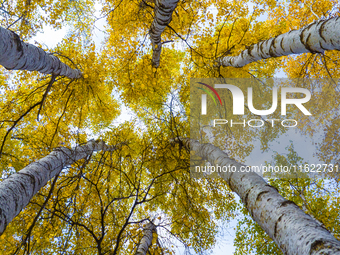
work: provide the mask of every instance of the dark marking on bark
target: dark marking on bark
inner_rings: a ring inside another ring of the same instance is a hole
[[[288,204],[292,204],[298,207],[294,202],[290,200],[285,200],[287,201],[283,201],[281,204],[281,207],[284,207],[290,205]]]
[[[269,47],[269,55],[272,57],[277,57],[276,52],[275,54],[276,45],[275,47],[275,42],[277,37],[274,37],[274,38],[271,43]]]
[[[319,31],[318,29],[319,35],[324,41],[326,41],[326,39],[323,35],[324,29],[324,27],[327,22],[328,21],[323,21],[323,23],[321,25]]]
[[[254,187],[255,186],[252,187],[248,190],[246,194],[243,202],[244,202],[246,208],[248,208],[248,198],[249,194]],[[252,210],[249,210],[251,214],[252,214]]]
[[[320,249],[326,248],[325,243],[323,240],[318,240],[314,241],[311,245],[311,246],[309,254],[314,254],[316,252],[322,250]],[[308,243],[305,244],[308,245]]]
[[[18,174],[29,177],[31,183],[33,187],[33,191],[35,191],[36,185],[35,181],[36,183],[35,177],[29,174],[25,173],[18,172],[17,174]],[[26,187],[25,190],[26,192]]]
[[[233,171],[230,175],[229,179],[231,180],[232,179],[232,175],[235,173]]]
[[[253,57],[252,53],[251,52],[254,47],[252,44],[247,50],[248,50],[248,55],[252,57]]]
[[[304,35],[304,31],[305,32],[307,28],[306,28],[302,30],[300,34],[300,41],[305,47],[306,48],[311,52],[311,51],[308,45],[307,46],[308,38],[305,43],[303,39]]]
[[[324,50],[326,50],[325,46],[324,48],[323,46],[321,40],[319,43],[319,47]]]
[[[21,187],[23,191],[24,189],[24,191],[26,194],[27,196],[27,191],[25,185],[21,182],[19,182],[19,183]]]
[[[227,181],[228,184],[232,191],[236,190],[234,189],[236,188],[232,185],[231,180],[232,180],[232,176],[234,173],[233,171],[230,175],[228,180]]]
[[[309,28],[313,26],[318,22],[316,21],[311,23],[309,25],[303,29],[303,33],[306,29],[307,30],[311,29]]]
[[[260,200],[262,195],[267,194],[265,193],[269,193],[269,191],[263,191],[259,193],[256,198],[256,202]]]
[[[306,43],[303,45],[312,53],[319,53],[315,51],[314,51],[308,43],[309,39],[311,35],[312,34],[309,34],[306,40]]]
[[[15,205],[15,209],[14,210],[16,213],[17,216],[18,206],[18,195],[21,195],[16,193],[18,192],[15,192],[15,189],[14,191],[10,185],[8,188],[10,190],[13,195],[12,194],[13,201]]]
[[[284,51],[283,44],[283,37],[282,37],[280,42],[280,46],[283,51]]]
[[[333,39],[331,37],[330,41],[333,47],[334,46],[335,47],[337,45],[333,43]]]
[[[20,39],[19,34],[18,36],[15,32],[11,31],[13,33],[14,39],[13,37],[15,44],[16,42],[17,51],[22,53],[23,49],[21,40]]]
[[[283,214],[282,214],[275,223],[274,230],[274,236],[276,239],[277,233],[277,227],[278,223],[283,219],[281,218],[285,215]]]
[[[15,68],[21,69],[22,71],[22,67],[23,69],[26,65],[28,63],[26,62],[30,60],[28,59],[26,57],[24,62],[19,68],[18,64]],[[21,55],[22,55],[22,54],[21,53]]]
[[[264,51],[263,50],[263,46],[264,42],[263,41],[259,43],[260,53],[260,54],[263,59],[267,58],[265,55]]]
[[[248,196],[250,192],[251,188],[246,194],[244,200],[245,207],[247,208],[248,204]]]
[[[314,26],[314,23],[313,23],[311,24],[304,29],[303,30],[300,35],[300,41],[305,47],[308,51],[314,54],[317,53],[321,53],[323,52],[314,51],[311,47],[308,42],[311,35],[310,32],[306,39],[304,43],[303,37],[305,36],[303,36],[305,31],[309,29],[313,24]]]

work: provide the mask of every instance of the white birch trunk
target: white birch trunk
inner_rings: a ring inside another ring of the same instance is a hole
[[[80,70],[70,68],[69,66],[63,63],[56,57],[52,55],[47,54],[44,50],[33,45],[21,41],[18,35],[11,31],[0,27],[0,65],[1,65],[10,70],[19,70],[38,71],[45,74],[52,74],[64,76],[71,78],[79,78],[83,76]]]
[[[106,145],[103,141],[90,141],[85,145],[71,149],[64,147],[58,148],[45,157],[29,165],[18,172],[11,175],[0,183],[0,235],[4,231],[6,227],[19,212],[28,204],[31,199],[49,180],[55,176],[65,167],[87,156],[96,151],[112,151],[117,148]]]
[[[153,52],[152,61],[152,63],[157,69],[158,65],[159,67],[161,50],[162,50],[161,35],[167,25],[171,22],[172,18],[172,14],[176,7],[178,2],[178,0],[155,0],[155,5],[154,14],[155,16],[149,32],[152,44]]]
[[[152,243],[153,236],[153,232],[156,232],[156,226],[152,223],[150,222],[145,226],[144,231],[144,236],[143,236],[135,254],[136,255],[145,255],[147,252],[149,248]]]
[[[237,56],[229,56],[221,58],[217,60],[218,64],[224,66],[242,67],[252,62],[273,57],[278,57],[292,54],[309,53],[324,53],[325,50],[340,50],[340,17],[332,18],[326,20],[320,20],[310,24],[306,27],[298,30],[294,30],[262,42],[252,45],[247,49],[243,51]]]
[[[253,172],[249,172],[243,173],[239,171],[234,172],[218,173],[229,185],[231,189],[239,195],[252,217],[262,228],[278,245],[284,254],[293,255],[340,254],[340,241],[334,238],[332,234],[310,216],[304,213],[294,202],[287,200],[281,196],[275,188],[269,185],[257,174]],[[211,144],[201,144],[197,141],[190,139],[181,139],[187,148],[191,147],[191,150],[195,151],[196,155],[206,159],[213,165],[226,166],[236,166],[238,171],[243,165],[228,157],[226,153]]]

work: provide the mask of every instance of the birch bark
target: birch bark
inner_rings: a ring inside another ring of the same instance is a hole
[[[9,223],[29,202],[34,195],[52,178],[58,174],[63,168],[87,156],[96,151],[112,151],[117,148],[106,145],[103,141],[90,141],[85,145],[71,149],[64,147],[58,148],[45,157],[29,165],[20,171],[12,175],[11,175],[0,183],[0,234],[2,234]]]
[[[151,222],[150,222],[145,226],[144,231],[144,236],[143,236],[135,254],[136,255],[145,255],[147,252],[149,248],[152,243],[153,236],[153,232],[156,232],[156,226]]]
[[[340,241],[334,238],[332,234],[310,216],[304,213],[294,202],[287,200],[281,196],[275,188],[269,185],[257,174],[253,172],[240,172],[243,165],[230,158],[220,149],[210,144],[201,144],[197,141],[190,139],[180,139],[187,148],[191,148],[197,155],[206,159],[213,165],[226,166],[236,166],[237,170],[235,173],[231,172],[223,172],[218,174],[229,184],[231,189],[239,195],[252,217],[277,244],[284,254],[293,255],[310,255],[333,254],[340,254]]]
[[[10,70],[19,70],[38,71],[45,74],[53,74],[58,75],[65,76],[69,78],[79,78],[83,76],[80,70],[71,68],[67,65],[63,63],[56,57],[52,55],[47,54],[44,50],[35,46],[24,42],[20,39],[18,35],[11,31],[0,27],[0,65],[1,65]]]
[[[326,20],[320,20],[310,24],[306,27],[298,30],[293,30],[286,33],[262,42],[252,45],[247,49],[243,51],[237,56],[229,56],[217,59],[218,64],[222,66],[242,67],[252,62],[273,57],[278,57],[292,54],[309,53],[324,53],[325,50],[340,50],[340,16]]]
[[[177,5],[178,1],[179,0],[155,0],[155,5],[154,14],[155,16],[149,32],[152,44],[153,54],[152,59],[152,63],[157,69],[158,65],[159,67],[161,50],[162,50],[161,35],[167,25],[171,22],[172,18],[172,14]]]

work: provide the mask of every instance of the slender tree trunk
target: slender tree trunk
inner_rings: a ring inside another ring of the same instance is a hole
[[[153,232],[156,232],[156,226],[151,222],[150,222],[145,226],[144,231],[144,236],[143,236],[135,254],[136,255],[145,255],[147,252],[149,248],[152,243],[153,236]]]
[[[181,139],[184,144],[187,148],[191,148],[198,156],[205,158],[212,164],[223,166],[236,166],[237,172],[223,172],[218,174],[229,184],[231,189],[239,195],[252,217],[277,244],[284,254],[293,255],[340,254],[340,241],[334,238],[332,234],[310,216],[304,213],[294,202],[287,200],[281,196],[275,188],[267,184],[258,174],[251,172],[239,172],[243,165],[228,157],[226,153],[211,144],[201,144],[197,141],[190,139]]]
[[[247,49],[243,51],[237,56],[229,56],[218,59],[217,61],[219,65],[226,66],[241,67],[253,62],[263,59],[274,57],[284,56],[292,54],[307,53],[324,53],[325,50],[340,50],[340,17],[332,18],[326,20],[320,20],[310,24],[306,27],[298,30],[293,30],[265,41],[260,42],[251,46]]]
[[[161,37],[161,35],[167,25],[171,22],[172,18],[172,14],[176,7],[178,2],[178,0],[155,0],[155,5],[154,14],[155,16],[149,32],[152,44],[153,52],[152,62],[153,66],[158,67],[160,62],[160,56],[162,48]]]
[[[96,151],[112,151],[116,149],[116,147],[107,146],[103,141],[90,141],[85,145],[71,149],[64,147],[58,148],[45,157],[29,165],[17,173],[11,175],[0,183],[0,234],[2,234],[6,227],[19,212],[28,204],[31,199],[49,180],[55,176],[65,167],[87,156]]]
[[[30,44],[25,43],[21,40],[17,34],[9,30],[0,27],[0,64],[6,68],[12,70],[19,70],[38,71],[42,73],[48,74],[52,74],[64,76],[71,78],[79,78],[83,75],[79,70],[70,68],[69,66],[63,63],[56,57],[52,55],[48,54],[42,49]]]

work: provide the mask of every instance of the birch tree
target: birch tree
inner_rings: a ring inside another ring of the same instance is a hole
[[[333,235],[318,222],[309,215],[305,214],[294,202],[285,199],[279,194],[275,188],[269,185],[257,174],[253,172],[242,172],[241,168],[243,165],[231,159],[220,149],[210,144],[201,144],[196,140],[184,139],[184,145],[191,148],[197,155],[215,164],[223,166],[236,166],[236,172],[227,171],[218,173],[227,183],[231,189],[239,195],[243,203],[250,213],[252,217],[262,228],[278,245],[284,254],[294,255],[295,254],[340,254],[340,241],[335,239]]]
[[[146,224],[144,228],[144,234],[142,238],[135,254],[136,255],[146,255],[147,251],[148,253],[149,248],[152,243],[153,235],[153,233],[156,233],[156,226],[151,222],[150,222]]]
[[[304,28],[297,30],[293,30],[273,38],[251,45],[237,56],[230,56],[221,58],[216,61],[220,64],[218,65],[225,66],[241,67],[253,62],[263,59],[304,53],[323,53],[327,50],[340,50],[340,35],[339,31],[340,25],[340,17],[336,17],[325,20],[319,20],[310,24]]]
[[[281,195],[287,199],[292,201],[302,210],[313,218],[330,231],[335,238],[339,240],[340,226],[339,211],[335,209],[340,200],[339,195],[339,187],[332,185],[334,181],[321,178],[314,179],[304,178],[288,178],[284,175],[279,178],[272,179],[268,179],[268,184],[279,190]],[[242,217],[238,223],[235,241],[236,248],[235,253],[239,255],[252,253],[259,254],[284,254],[274,242],[268,238],[267,234],[262,229],[251,217],[249,212],[245,208]],[[293,165],[306,164],[295,150],[292,143],[288,148],[288,153],[285,155],[275,155],[269,164],[279,166],[277,165],[288,166]]]
[[[162,231],[158,232],[159,243],[148,247],[150,252],[170,254],[175,252],[174,245],[174,238],[197,252],[203,252],[213,245],[216,232],[216,220],[226,220],[233,216],[234,201],[229,189],[220,180],[210,181],[203,186],[201,180],[191,180],[187,165],[188,154],[169,145],[167,138],[169,131],[164,126],[161,131],[158,123],[154,121],[149,130],[154,131],[142,135],[134,131],[134,125],[123,124],[102,138],[110,144],[128,144],[108,153],[100,152],[75,162],[58,176],[57,181],[53,180],[51,184],[44,187],[32,199],[28,205],[9,225],[1,237],[9,241],[2,244],[3,250],[13,253],[51,251],[58,253],[68,249],[71,251],[104,254],[134,254],[145,234],[143,224],[152,219]],[[211,215],[209,212],[210,202],[220,206]],[[11,238],[17,236],[22,238]]]
[[[0,209],[1,213],[0,218],[0,234],[4,231],[6,227],[11,221],[29,202],[34,195],[50,180],[55,176],[65,167],[75,162],[80,159],[84,158],[97,151],[112,151],[116,149],[116,147],[106,145],[103,141],[90,141],[85,145],[72,149],[61,147],[56,149],[52,153],[40,160],[26,167],[17,173],[12,175],[0,183]]]
[[[152,64],[156,67],[158,67],[160,62],[160,56],[162,48],[161,35],[165,28],[171,21],[173,12],[177,6],[178,0],[173,0],[169,1],[163,0],[156,0],[155,3],[154,15],[155,17],[150,29],[150,36],[152,44],[153,53],[152,60]]]
[[[24,43],[17,34],[12,31],[0,27],[0,64],[6,68],[12,70],[19,70],[38,71],[42,73],[49,74],[65,76],[71,78],[79,78],[83,76],[80,70],[70,68],[69,66],[63,63],[56,57],[50,54],[48,54],[42,49],[35,46],[31,44]]]

